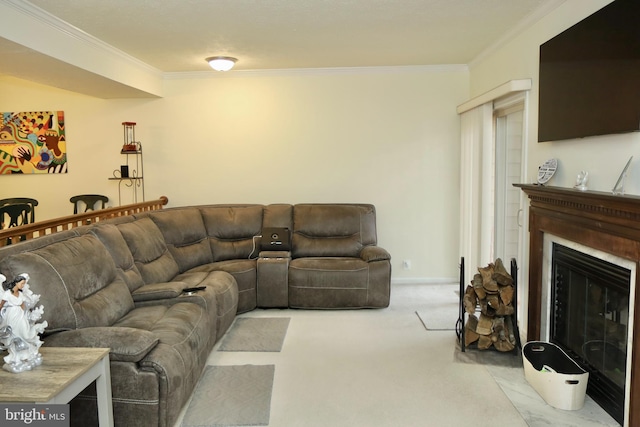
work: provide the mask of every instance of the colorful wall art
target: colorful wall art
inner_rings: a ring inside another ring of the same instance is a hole
[[[64,111],[41,111],[37,112],[2,112],[2,120],[0,124],[0,174],[34,174],[67,173],[67,157],[64,118]]]

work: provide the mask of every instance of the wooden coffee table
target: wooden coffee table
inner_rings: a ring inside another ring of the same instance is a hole
[[[11,403],[66,404],[76,396],[95,380],[96,384],[99,426],[104,427],[113,427],[113,419],[109,357],[109,348],[41,347],[40,352],[43,358],[42,364],[29,371],[18,373],[11,373],[0,368],[0,402]]]

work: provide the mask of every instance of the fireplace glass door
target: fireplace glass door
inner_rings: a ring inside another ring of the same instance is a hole
[[[551,297],[551,341],[563,348],[573,359],[589,372],[589,380],[587,393],[617,421],[623,423],[624,413],[627,343],[627,332],[629,321],[629,301],[631,272],[627,269],[573,249],[554,243],[552,257],[553,282]]]

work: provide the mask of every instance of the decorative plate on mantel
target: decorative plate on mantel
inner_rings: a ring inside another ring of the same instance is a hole
[[[557,159],[553,158],[548,160],[541,165],[538,170],[538,174],[537,181],[540,184],[545,184],[552,178],[556,171],[557,167]]]

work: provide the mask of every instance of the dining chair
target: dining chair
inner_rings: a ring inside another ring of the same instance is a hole
[[[26,203],[22,203],[18,204],[11,204],[0,207],[0,229],[15,227],[27,224],[29,224],[30,216],[29,214],[32,210],[30,205]],[[7,245],[13,243],[13,238],[7,238]],[[22,235],[19,240],[26,240],[26,236]]]
[[[104,209],[109,199],[107,196],[95,194],[83,194],[81,195],[77,195],[70,198],[70,202],[74,204],[74,214],[77,214],[83,203],[85,208],[83,212],[86,212],[90,210],[96,210],[96,205],[101,206],[97,209]]]
[[[35,207],[39,204],[38,200],[32,198],[20,197],[16,197],[14,198],[8,198],[0,199],[0,207],[7,206],[7,205],[28,204],[30,207],[30,214],[29,223],[35,223]]]

